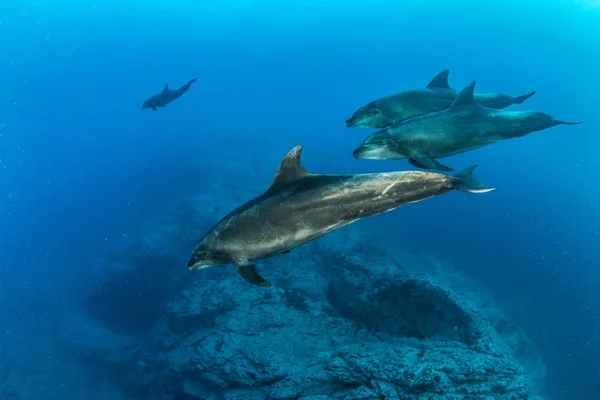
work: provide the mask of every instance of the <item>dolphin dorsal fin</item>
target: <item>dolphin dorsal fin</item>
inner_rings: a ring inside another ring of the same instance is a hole
[[[462,89],[458,94],[450,106],[450,108],[464,106],[474,106],[478,105],[474,98],[474,88],[477,81],[473,81]]]
[[[162,92],[166,92],[170,90],[169,89],[168,84],[165,84],[165,85]]]
[[[277,172],[270,187],[289,183],[304,177],[310,175],[302,166],[300,162],[300,157],[303,147],[302,145],[298,145],[291,150],[284,158],[280,164]]]
[[[439,73],[430,81],[426,87],[427,88],[437,88],[450,89],[450,87],[448,83],[449,69],[445,69]]]

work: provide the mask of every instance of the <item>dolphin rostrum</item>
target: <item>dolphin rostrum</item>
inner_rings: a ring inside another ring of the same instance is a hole
[[[142,103],[141,109],[145,109],[149,108],[156,111],[158,107],[166,107],[166,103],[167,104],[175,100],[180,97],[189,90],[190,86],[195,82],[196,82],[198,78],[194,78],[184,85],[178,89],[174,90],[170,90],[167,83],[163,88],[162,92],[149,98]]]
[[[346,122],[346,127],[360,127],[383,128],[404,120],[420,115],[441,110],[449,107],[458,94],[457,90],[449,86],[448,81],[449,70],[446,69],[435,76],[424,89],[411,89],[375,100],[360,108]],[[490,108],[502,109],[514,104],[520,104],[537,92],[533,91],[522,96],[514,97],[504,94],[495,93],[491,94],[475,94],[475,99],[478,103]]]
[[[484,193],[495,189],[485,187],[478,181],[473,173],[475,165],[454,176],[421,171],[342,175],[310,174],[300,163],[301,146],[297,146],[288,153],[281,163],[271,185],[266,192],[233,210],[208,231],[195,247],[188,264],[191,271],[224,264],[234,264],[240,276],[256,286],[271,286],[256,270],[254,261],[289,252],[293,249],[328,233],[366,217],[389,211],[406,204],[416,202],[454,190],[475,193]]]
[[[437,158],[447,157],[479,148],[503,140],[521,137],[533,132],[542,130],[562,124],[573,125],[582,122],[565,122],[539,111],[512,111],[489,108],[476,103],[473,93],[475,85],[475,81],[465,87],[458,95],[449,108],[443,110],[414,117],[378,131],[369,136],[353,153],[356,159],[407,159],[413,165],[419,168],[453,171],[452,169],[438,162]]]

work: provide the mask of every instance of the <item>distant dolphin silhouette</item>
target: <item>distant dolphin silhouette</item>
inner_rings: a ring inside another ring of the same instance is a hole
[[[450,87],[448,83],[449,70],[446,69],[435,76],[424,89],[412,89],[378,99],[358,109],[351,118],[346,121],[346,127],[360,127],[383,128],[402,121],[419,115],[442,110],[450,106],[458,94],[457,90]],[[536,93],[536,91],[521,96],[515,97],[504,94],[474,94],[476,102],[489,108],[502,109],[514,104],[520,104]]]
[[[414,117],[378,131],[369,136],[353,154],[356,159],[408,159],[411,164],[419,168],[453,171],[452,169],[438,162],[437,158],[447,157],[479,148],[503,140],[521,137],[533,132],[542,130],[562,124],[572,125],[582,123],[560,121],[545,113],[538,111],[512,111],[489,108],[476,103],[473,93],[476,82],[472,82],[461,91],[449,108],[443,110]]]
[[[156,111],[158,107],[165,107],[169,103],[180,97],[189,90],[192,83],[196,82],[198,78],[194,78],[180,88],[176,90],[170,90],[167,83],[164,87],[162,92],[149,98],[142,103],[141,109],[145,109],[149,108]]]
[[[482,185],[473,174],[474,166],[465,170],[454,177],[437,173],[418,171],[346,175],[334,175],[312,174],[306,171],[300,163],[301,146],[297,146],[288,153],[281,163],[271,185],[267,191],[232,211],[207,232],[195,247],[187,266],[192,270],[233,263],[242,277],[251,283],[260,286],[270,286],[269,282],[259,275],[254,265],[254,261],[289,252],[293,249],[328,233],[366,217],[377,215],[407,204],[416,202],[454,190],[475,193],[484,193],[493,190]]]

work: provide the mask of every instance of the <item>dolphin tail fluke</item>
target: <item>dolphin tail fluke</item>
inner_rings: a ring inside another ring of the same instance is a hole
[[[515,104],[521,104],[531,97],[536,94],[536,91],[533,91],[529,93],[521,96],[515,97],[512,100],[514,105]]]
[[[481,183],[476,177],[473,172],[477,168],[477,164],[461,171],[453,177],[457,179],[453,183],[453,188],[460,191],[472,193],[486,193],[494,190],[497,188],[488,188]]]
[[[190,85],[194,83],[199,79],[197,78],[193,78],[195,79],[191,79],[188,83],[188,85]]]

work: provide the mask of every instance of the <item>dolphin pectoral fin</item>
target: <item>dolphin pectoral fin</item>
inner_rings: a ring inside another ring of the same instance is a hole
[[[152,107],[153,112],[154,111],[157,111],[157,107]]]
[[[418,168],[425,169],[431,169],[431,168],[427,166],[420,163],[414,159],[412,158],[410,158],[408,159],[409,163]]]
[[[443,171],[453,171],[453,169],[442,164],[433,158],[429,156],[425,155],[421,155],[417,156],[414,156],[408,159],[409,163],[418,168],[427,169],[433,169]]]
[[[529,93],[524,95],[512,98],[513,105],[514,104],[521,104],[531,97],[532,96],[536,94],[536,91],[533,91]]]
[[[448,82],[449,71],[450,70],[446,69],[437,74],[428,84],[425,88],[437,88],[450,89]]]
[[[247,281],[254,285],[265,287],[269,287],[272,285],[268,281],[261,276],[257,272],[254,264],[250,262],[244,262],[240,261],[235,263],[235,266],[239,274]]]

